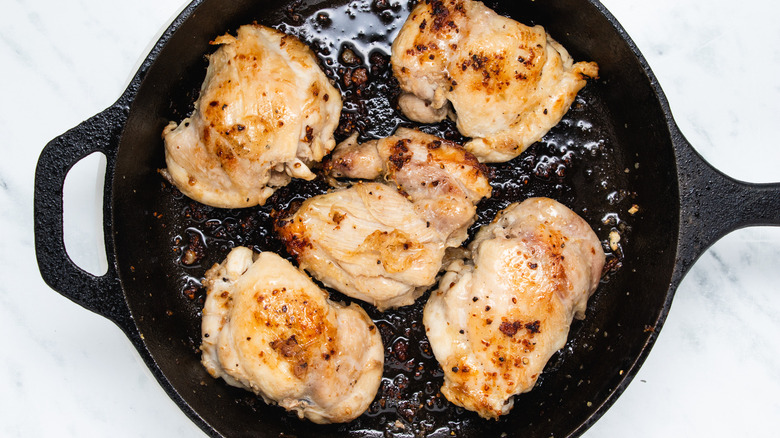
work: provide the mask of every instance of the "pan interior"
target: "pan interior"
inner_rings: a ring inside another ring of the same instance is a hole
[[[405,0],[325,1],[205,1],[180,25],[149,70],[138,91],[120,145],[113,182],[114,237],[119,272],[128,303],[144,341],[161,372],[187,404],[218,434],[266,436],[498,436],[503,432],[533,437],[579,433],[611,402],[653,336],[651,329],[664,313],[677,243],[678,208],[676,167],[664,110],[640,60],[606,15],[587,0],[487,2],[496,11],[526,24],[541,24],[579,60],[595,60],[600,66],[600,78],[588,84],[562,122],[543,139],[514,161],[494,166],[493,197],[480,205],[477,227],[490,221],[499,209],[532,196],[548,196],[563,202],[588,221],[602,240],[612,266],[589,304],[586,320],[574,323],[567,346],[553,357],[533,392],[516,397],[513,412],[498,421],[487,421],[450,404],[438,392],[443,376],[430,351],[420,320],[425,296],[412,307],[380,313],[364,305],[381,330],[387,353],[383,384],[370,411],[347,425],[315,426],[209,376],[200,363],[200,313],[205,295],[198,281],[212,264],[220,262],[232,247],[242,245],[284,253],[270,227],[270,211],[327,189],[323,180],[293,184],[279,191],[264,207],[236,210],[214,209],[192,202],[163,180],[157,171],[165,166],[161,130],[170,120],[179,121],[191,111],[206,70],[206,54],[214,50],[208,41],[254,20],[298,35],[316,50],[328,75],[337,82],[346,100],[338,141],[355,128],[367,139],[390,134],[397,125],[408,124],[392,106],[396,90],[387,62],[393,34],[407,16],[410,7]],[[360,89],[345,85],[341,78],[360,66],[369,70],[369,81]],[[360,56],[363,66],[341,65],[337,54],[348,47]],[[428,132],[459,139],[451,123],[425,127]],[[196,263],[185,265],[180,257],[189,250],[197,255]],[[612,230],[622,235],[616,250],[607,243]],[[332,298],[348,300],[336,292]]]

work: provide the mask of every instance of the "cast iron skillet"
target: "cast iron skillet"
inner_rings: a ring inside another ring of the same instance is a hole
[[[442,379],[421,327],[421,304],[382,314],[367,308],[379,326],[387,349],[385,379],[370,412],[346,425],[315,426],[208,376],[199,362],[199,316],[203,295],[197,279],[235,245],[249,245],[256,249],[282,251],[270,228],[270,211],[327,188],[322,181],[295,184],[278,192],[265,207],[240,210],[211,209],[189,201],[156,173],[164,164],[160,133],[168,120],[180,120],[191,108],[204,75],[210,39],[254,20],[295,33],[316,48],[328,73],[337,80],[360,66],[339,65],[338,53],[348,41],[370,70],[370,84],[360,87],[340,85],[347,103],[340,137],[352,126],[366,138],[389,134],[396,125],[406,123],[392,108],[393,86],[387,69],[388,33],[408,14],[405,2],[395,7],[382,1],[363,1],[364,7],[346,7],[343,1],[197,0],[189,5],[165,32],[116,104],[47,144],[41,155],[36,172],[35,205],[36,252],[42,277],[54,290],[113,321],[125,332],[164,389],[193,421],[212,436],[452,436],[568,436],[581,434],[609,408],[637,372],[653,344],[667,314],[676,288],[697,257],[727,232],[750,225],[780,225],[780,184],[755,185],[735,181],[711,167],[689,145],[672,119],[666,99],[643,57],[611,14],[597,0],[505,1],[487,5],[526,24],[541,24],[579,60],[598,61],[602,78],[589,84],[561,124],[517,160],[495,167],[494,198],[481,204],[477,225],[488,223],[498,209],[529,196],[551,196],[570,206],[593,226],[609,254],[609,267],[583,322],[574,323],[567,347],[553,357],[534,391],[517,397],[513,412],[499,421],[485,421],[446,402],[437,392]],[[62,224],[62,187],[70,167],[96,150],[107,157],[104,210],[108,273],[97,278],[75,266],[64,251]],[[451,124],[425,128],[442,135],[455,136]],[[621,242],[612,249],[606,241],[613,230],[622,234]],[[180,255],[188,250],[197,255],[195,263],[184,264]],[[317,13],[333,7],[326,17]]]

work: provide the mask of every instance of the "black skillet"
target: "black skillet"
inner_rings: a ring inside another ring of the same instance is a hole
[[[42,277],[54,290],[113,321],[125,332],[164,389],[194,422],[212,436],[500,436],[579,436],[609,408],[637,372],[649,352],[666,317],[676,288],[697,257],[727,232],[750,225],[780,225],[780,184],[743,184],[724,175],[705,162],[679,132],[660,87],[640,53],[611,14],[596,0],[510,1],[488,3],[493,9],[527,24],[541,24],[579,60],[598,61],[602,78],[587,85],[564,121],[517,160],[494,167],[494,198],[481,204],[478,225],[489,221],[498,209],[529,196],[545,195],[558,199],[585,217],[597,232],[609,254],[609,267],[583,322],[574,323],[567,347],[553,357],[534,391],[517,397],[513,413],[498,421],[485,421],[448,403],[436,392],[442,378],[422,332],[420,314],[424,298],[414,306],[382,314],[367,308],[381,330],[387,351],[384,383],[368,413],[346,425],[315,426],[208,376],[199,362],[199,312],[204,294],[197,280],[234,245],[249,245],[256,249],[282,251],[270,228],[270,210],[326,189],[324,182],[296,183],[278,192],[266,207],[240,210],[211,209],[188,200],[156,173],[164,164],[160,131],[169,120],[179,120],[190,111],[205,70],[210,39],[251,21],[278,26],[298,35],[317,50],[329,75],[339,81],[346,103],[339,138],[357,128],[365,138],[389,134],[396,125],[407,123],[392,108],[395,89],[387,69],[388,37],[409,12],[404,2],[364,1],[362,7],[345,7],[342,1],[239,1],[197,0],[189,5],[165,32],[116,104],[49,143],[41,154],[36,172],[35,205],[36,252]],[[108,273],[97,278],[74,265],[64,250],[62,226],[62,188],[66,174],[77,161],[97,150],[107,156],[104,209]],[[368,83],[346,85],[343,78],[363,66],[369,73]],[[361,57],[361,65],[346,64],[339,55],[347,46]],[[458,138],[450,124],[425,127],[431,132]],[[607,243],[611,231],[622,235],[614,249]]]

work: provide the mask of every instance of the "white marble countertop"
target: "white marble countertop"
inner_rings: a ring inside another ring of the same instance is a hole
[[[48,288],[39,276],[33,246],[32,209],[34,169],[41,149],[51,139],[113,103],[164,28],[185,4],[180,0],[101,1],[97,0],[8,0],[0,17],[0,57],[3,61],[0,84],[0,129],[4,159],[0,160],[0,279],[0,332],[6,337],[0,355],[0,437],[73,437],[96,436],[133,437],[204,436],[162,391],[122,332],[109,321],[83,309]],[[585,434],[589,437],[777,436],[780,423],[780,268],[780,228],[751,228],[730,234],[705,253],[679,287],[670,315],[647,362],[615,406]],[[780,3],[768,0],[603,0],[647,58],[667,96],[676,119],[688,139],[709,162],[731,176],[754,182],[780,181],[780,145],[773,133],[780,124]],[[99,160],[90,158],[69,176],[66,197],[69,215],[65,223],[94,224],[67,230],[71,255],[85,269],[100,270],[100,248],[92,232],[100,222],[97,191]]]

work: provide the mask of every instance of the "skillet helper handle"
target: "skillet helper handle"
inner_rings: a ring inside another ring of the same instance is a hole
[[[127,119],[127,107],[119,102],[49,142],[42,151],[36,169],[34,196],[34,228],[36,255],[39,269],[44,280],[50,287],[76,303],[113,321],[126,330],[131,322],[131,315],[120,286],[113,249],[111,234],[109,199],[112,175],[115,164],[116,151],[123,128]],[[63,225],[63,189],[66,175],[78,161],[95,152],[104,153],[107,162],[103,201],[104,231],[108,270],[103,276],[95,276],[78,267],[68,255],[64,244]]]
[[[676,144],[680,174],[680,202],[681,206],[679,252],[684,273],[702,253],[719,239],[732,231],[751,226],[780,226],[780,183],[760,184],[738,181],[717,170],[698,154],[682,135],[678,133]]]

